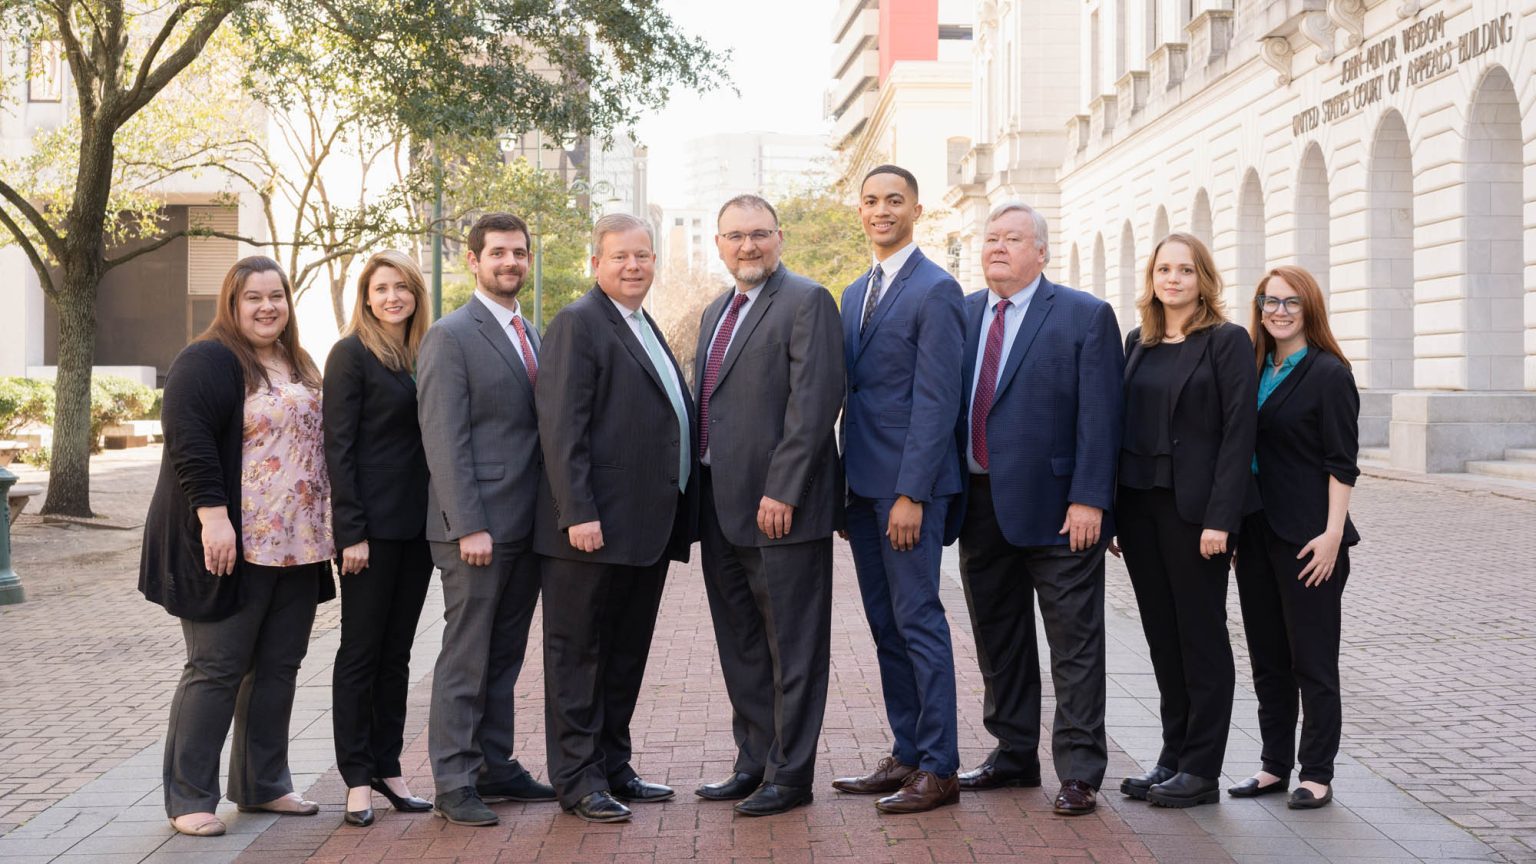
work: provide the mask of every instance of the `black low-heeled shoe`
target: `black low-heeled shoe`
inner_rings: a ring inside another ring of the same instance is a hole
[[[349,825],[360,827],[367,827],[373,824],[375,820],[375,814],[373,809],[370,807],[360,811],[346,811],[344,815],[344,822]]]
[[[1257,779],[1250,777],[1228,788],[1227,793],[1230,797],[1241,798],[1253,798],[1267,795],[1283,793],[1288,790],[1288,780],[1283,778],[1267,785],[1261,785]]]
[[[1317,797],[1308,789],[1304,787],[1297,787],[1292,793],[1287,802],[1287,808],[1292,809],[1316,809],[1328,805],[1333,800],[1333,791],[1331,783],[1322,797]]]
[[[403,797],[394,793],[382,779],[375,778],[370,781],[370,787],[375,791],[386,797],[394,810],[402,812],[429,812],[433,806],[432,802],[420,798],[413,795]]]

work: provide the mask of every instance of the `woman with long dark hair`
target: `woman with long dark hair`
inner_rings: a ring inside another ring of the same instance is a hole
[[[298,670],[307,650],[317,603],[334,598],[329,488],[322,446],[320,374],[299,341],[290,285],[279,265],[269,257],[253,256],[238,261],[222,282],[215,318],[202,335],[179,354],[169,370],[163,400],[165,455],[146,521],[139,586],[144,596],[180,618],[188,657],[171,705],[162,778],[167,812],[176,831],[200,837],[224,834],[225,826],[216,815],[220,753],[232,719],[234,728],[227,795],[241,809],[313,816],[319,806],[295,793],[288,767],[289,726]]]
[[[428,474],[417,416],[415,373],[417,353],[430,321],[423,276],[415,262],[403,253],[391,250],[372,255],[360,273],[352,321],[327,358],[324,383],[325,449],[332,486],[333,526],[340,559],[342,622],[332,684],[333,728],[338,768],[349,789],[344,821],[361,827],[372,824],[371,790],[384,795],[398,811],[425,812],[432,804],[411,794],[400,767],[412,644],[433,568],[425,533]]]
[[[1226,622],[1226,594],[1232,545],[1245,509],[1254,436],[1256,385],[1251,342],[1242,327],[1227,321],[1221,297],[1221,280],[1206,245],[1192,235],[1175,233],[1161,240],[1149,261],[1139,303],[1142,325],[1127,337],[1124,428],[1116,505],[1118,540],[1134,588],[1160,694],[1163,746],[1154,769],[1123,781],[1121,792],[1165,807],[1186,807],[1215,802],[1231,716],[1235,673]]]
[[[1227,790],[1234,798],[1283,793],[1299,755],[1299,784],[1287,802],[1291,809],[1313,809],[1331,803],[1333,769],[1342,731],[1338,664],[1341,622],[1341,598],[1350,569],[1349,548],[1360,540],[1347,510],[1357,475],[1359,397],[1350,367],[1329,327],[1323,295],[1314,277],[1301,267],[1285,266],[1272,269],[1255,289],[1251,324],[1259,379],[1256,451],[1252,464],[1261,508],[1247,516],[1240,534],[1236,573],[1256,695],[1262,744],[1260,771]],[[1299,751],[1295,741],[1299,707],[1303,713]]]

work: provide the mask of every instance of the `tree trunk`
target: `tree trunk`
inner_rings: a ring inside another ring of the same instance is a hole
[[[343,303],[343,296],[346,285],[346,273],[344,267],[340,277],[330,279],[329,290],[333,314],[339,332],[345,329],[347,318]]]
[[[83,266],[66,261],[57,301],[59,334],[55,416],[50,477],[42,513],[83,517],[93,516],[90,503],[89,460],[94,443],[91,439],[90,393],[94,353],[96,289],[101,277],[99,262],[85,262]]]

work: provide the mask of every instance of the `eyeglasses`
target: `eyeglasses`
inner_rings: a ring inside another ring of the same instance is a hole
[[[1263,314],[1272,315],[1276,313],[1283,307],[1287,314],[1294,315],[1302,311],[1303,303],[1299,297],[1280,298],[1258,295],[1255,299],[1255,304]]]
[[[738,245],[745,239],[750,238],[756,244],[761,244],[777,234],[777,230],[760,230],[747,233],[737,231],[719,235],[727,242],[734,245]]]

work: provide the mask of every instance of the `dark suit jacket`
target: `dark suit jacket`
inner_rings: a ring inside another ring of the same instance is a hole
[[[1042,276],[1003,367],[986,424],[992,497],[999,527],[1008,543],[1021,547],[1069,544],[1069,537],[1059,534],[1069,503],[1090,505],[1106,512],[1101,536],[1113,536],[1112,510],[1121,433],[1123,358],[1115,315],[1109,304],[1086,293],[1052,283]],[[963,378],[967,396],[957,424],[956,439],[962,470],[968,470],[972,382],[989,291],[983,290],[966,297],[967,340],[963,357]]]
[[[428,475],[417,416],[416,383],[409,371],[390,371],[354,334],[337,341],[326,361],[323,402],[325,452],[331,487],[334,538],[338,551],[367,539],[412,540],[423,536],[426,519]]]
[[[1272,393],[1258,412],[1256,451],[1259,467],[1257,486],[1266,519],[1274,533],[1291,544],[1304,546],[1327,528],[1329,477],[1353,487],[1357,478],[1359,396],[1351,371],[1335,356],[1314,346]],[[1360,539],[1352,520],[1346,517],[1343,544],[1354,546]]]
[[[840,526],[843,486],[834,425],[844,397],[841,331],[836,303],[822,286],[780,266],[771,274],[737,326],[720,368],[710,403],[710,449],[714,502],[724,536],[737,546],[763,546],[796,543],[827,537]],[[702,314],[696,357],[696,404],[702,397],[702,383],[715,330],[736,292],[734,288],[712,302]],[[790,533],[773,541],[758,529],[756,518],[762,496],[795,506]]]
[[[848,391],[843,417],[843,450],[849,491],[858,496],[877,499],[903,495],[920,502],[962,492],[963,483],[955,448],[953,422],[964,401],[960,354],[965,340],[962,292],[956,280],[916,249],[892,281],[885,288],[868,326],[861,332],[863,304],[868,285],[868,271],[844,290],[842,312]]]
[[[1174,403],[1170,405],[1174,494],[1179,517],[1187,522],[1235,534],[1240,528],[1252,479],[1251,464],[1257,421],[1257,375],[1254,363],[1254,349],[1245,329],[1229,322],[1188,335],[1175,369]],[[1144,353],[1137,327],[1127,336],[1125,378],[1128,382]],[[1163,422],[1163,418],[1124,417],[1125,427],[1144,422]]]
[[[193,342],[181,351],[170,367],[165,386],[162,412],[165,446],[158,479],[147,513],[141,550],[139,589],[146,598],[164,607],[170,614],[192,621],[218,621],[236,612],[244,601],[240,479],[246,390],[240,364],[231,350],[212,340]],[[225,506],[236,535],[235,573],[218,577],[206,570],[197,508]],[[337,596],[330,568],[326,565],[317,576],[317,601],[324,602]]]
[[[691,471],[686,498],[680,500],[678,482],[680,437],[677,419],[661,379],[650,363],[647,352],[609,298],[597,286],[559,312],[547,328],[536,396],[546,472],[538,504],[534,548],[539,554],[568,560],[647,567],[665,556],[685,562],[696,533],[697,470]],[[604,546],[594,553],[582,553],[571,546],[565,533],[572,525],[601,520]],[[646,315],[678,377],[692,429],[698,420],[685,381],[658,326]],[[691,450],[696,450],[696,435],[690,435]]]
[[[526,542],[532,532],[541,463],[533,390],[510,331],[503,329],[484,302],[476,296],[432,325],[423,343],[418,361],[418,416],[430,477],[427,511],[427,540],[450,541],[484,530],[498,543]],[[536,357],[541,344],[537,334],[523,319]]]

